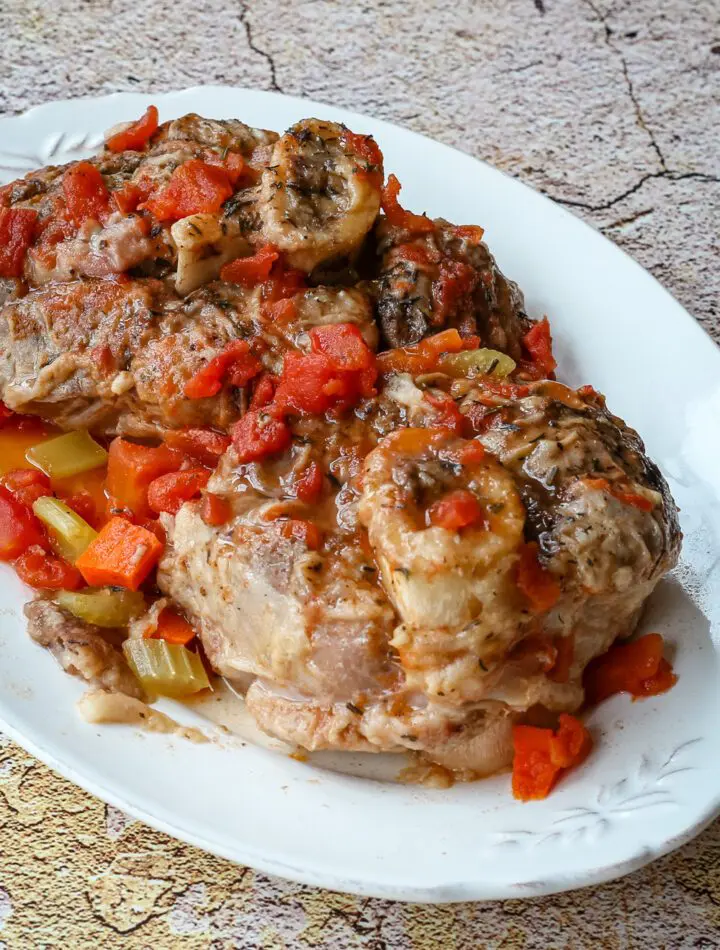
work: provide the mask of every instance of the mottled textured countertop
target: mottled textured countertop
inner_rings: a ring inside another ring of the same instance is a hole
[[[501,0],[417,1],[257,0],[151,0],[3,0],[0,4],[0,113],[11,114],[48,100],[122,90],[163,91],[204,83],[244,85],[327,101],[385,118],[475,154],[555,198],[618,243],[656,276],[714,336],[720,340],[718,223],[720,216],[719,116],[720,22],[716,0]],[[338,895],[277,881],[202,853],[141,825],[54,775],[14,744],[0,737],[0,948],[259,948],[281,950],[311,947],[380,950],[566,950],[720,948],[720,822],[683,849],[624,880],[582,892],[522,902],[418,908]]]

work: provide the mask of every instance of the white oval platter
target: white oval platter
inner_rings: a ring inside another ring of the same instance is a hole
[[[285,878],[342,891],[417,902],[531,897],[600,882],[630,872],[692,838],[720,812],[720,353],[678,303],[645,271],[599,234],[538,193],[467,155],[387,123],[314,102],[262,92],[206,86],[157,96],[126,94],[48,104],[0,121],[0,184],[36,167],[86,157],[101,142],[104,129],[138,116],[152,100],[165,120],[192,111],[216,118],[237,117],[253,125],[282,130],[306,115],[343,121],[355,131],[374,134],[386,157],[386,169],[399,174],[406,206],[461,223],[480,223],[503,271],[521,284],[532,316],[550,315],[562,379],[577,385],[590,382],[607,395],[610,407],[642,433],[650,453],[665,472],[681,510],[685,541],[681,567],[658,587],[641,628],[660,631],[671,644],[679,683],[669,694],[634,703],[624,696],[607,701],[588,718],[598,746],[586,763],[564,780],[547,800],[524,805],[512,800],[507,774],[440,792],[381,780],[362,757],[350,757],[346,774],[311,763],[302,763],[248,742],[198,745],[119,726],[99,727],[82,723],[73,706],[84,689],[27,638],[20,608],[28,593],[6,566],[0,575],[0,726],[29,751],[75,783],[152,826],[216,854]],[[201,721],[183,708],[168,706],[185,722]]]

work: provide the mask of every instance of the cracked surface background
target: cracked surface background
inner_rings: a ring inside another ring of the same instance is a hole
[[[621,246],[650,270],[719,341],[720,221],[720,17],[716,0],[460,0],[451,4],[437,0],[275,0],[151,0],[3,0],[0,4],[0,113],[11,114],[46,100],[124,90],[164,91],[200,83],[228,83],[304,95],[389,119],[481,157],[557,199]],[[208,856],[145,827],[69,785],[0,736],[0,948],[219,948],[417,950],[588,950],[720,948],[720,822],[679,852],[624,880],[578,893],[524,902],[444,907],[410,907],[337,895],[279,882]]]

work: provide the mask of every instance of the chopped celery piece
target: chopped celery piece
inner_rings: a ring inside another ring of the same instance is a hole
[[[163,640],[131,638],[123,642],[123,650],[128,663],[143,687],[148,693],[178,698],[190,695],[209,686],[209,681],[200,656],[181,645],[169,643]]]
[[[51,541],[54,547],[61,557],[73,564],[97,536],[97,532],[83,519],[63,502],[51,496],[42,496],[33,503],[33,510],[36,516],[48,527]]]
[[[503,353],[489,348],[481,348],[445,355],[440,362],[440,370],[456,377],[465,377],[479,375],[491,375],[502,378],[508,376],[516,367],[515,360]]]
[[[59,605],[82,620],[100,627],[113,628],[126,626],[145,610],[145,601],[143,593],[110,588],[95,588],[77,592],[60,590],[55,598]]]
[[[66,477],[103,466],[107,460],[107,451],[91,438],[87,430],[79,430],[39,443],[27,450],[26,460],[53,479]]]

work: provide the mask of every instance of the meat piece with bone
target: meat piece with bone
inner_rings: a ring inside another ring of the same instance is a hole
[[[136,211],[145,200],[165,189],[178,167],[192,160],[213,164],[220,170],[229,152],[241,157],[247,170],[243,187],[258,177],[277,134],[251,128],[237,120],[213,120],[190,114],[162,125],[144,149],[119,152],[106,151],[82,164],[98,171],[99,179],[82,184],[86,209],[79,220],[69,201],[69,182],[77,165],[55,166],[39,170],[4,188],[5,203],[12,208],[34,210],[38,215],[35,243],[27,255],[24,278],[32,285],[81,277],[103,277],[135,270],[146,276],[174,276],[178,292],[185,293],[218,276],[221,266],[233,257],[246,255],[252,250],[235,220],[226,216],[218,204],[212,215],[190,215],[172,225],[172,220],[157,221]],[[227,199],[235,188],[228,185]]]
[[[464,336],[479,335],[482,345],[507,354],[517,361],[523,356],[522,339],[532,325],[526,314],[523,296],[517,285],[502,274],[486,245],[481,241],[482,229],[474,227],[457,227],[442,219],[435,219],[433,231],[413,234],[400,227],[392,226],[383,216],[376,226],[377,252],[381,259],[379,274],[375,282],[376,306],[379,323],[386,341],[390,347],[409,346],[445,328],[456,327]]]
[[[221,283],[210,284],[181,300],[161,280],[147,279],[119,283],[87,280],[51,285],[7,303],[0,311],[0,399],[15,411],[41,415],[66,429],[87,428],[99,434],[121,434],[139,437],[156,437],[168,428],[204,425],[226,428],[238,417],[245,404],[243,392],[226,383],[215,397],[187,399],[183,390],[189,379],[229,344],[242,338],[253,343],[265,368],[277,371],[287,348],[309,348],[307,329],[325,323],[352,322],[360,326],[371,347],[377,342],[369,301],[362,291],[322,288],[300,291],[294,298],[294,315],[281,324],[265,317],[261,289]]]
[[[271,734],[309,749],[416,750],[432,761],[479,776],[510,762],[512,723],[533,707],[572,711],[582,705],[581,671],[591,658],[605,651],[617,636],[631,633],[646,597],[677,558],[679,539],[676,511],[658,470],[646,459],[639,438],[592,397],[549,382],[522,387],[512,398],[499,397],[477,380],[452,381],[461,409],[483,435],[469,441],[442,429],[393,428],[429,423],[422,397],[414,401],[397,379],[376,399],[358,407],[353,418],[331,424],[305,420],[285,458],[239,466],[230,449],[208,488],[230,501],[234,517],[220,528],[203,524],[198,503],[184,505],[173,523],[167,519],[170,543],[159,573],[159,585],[194,618],[212,663],[226,676],[251,679],[246,703],[261,727]],[[320,504],[311,509],[292,495],[293,467],[306,464],[310,452],[333,477]],[[521,574],[528,553],[554,596],[539,602]],[[321,547],[285,528],[296,519],[311,518],[324,534]],[[572,637],[574,656],[565,676],[553,676],[560,641]],[[532,501],[528,482],[548,483],[557,479],[557,488]],[[440,505],[459,493],[465,506],[445,517]],[[615,493],[597,483],[597,460]],[[352,459],[342,446],[362,446]],[[535,551],[539,523],[545,533]]]

